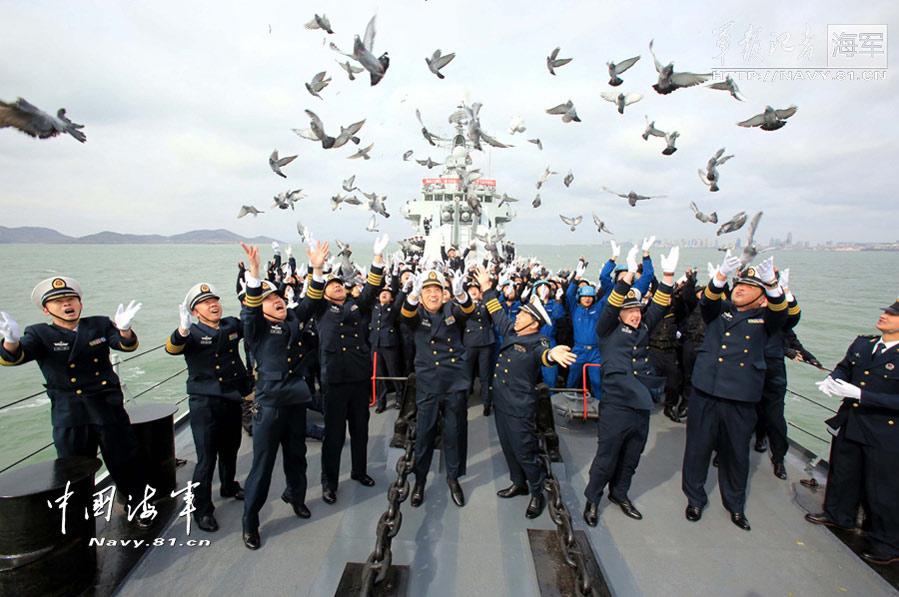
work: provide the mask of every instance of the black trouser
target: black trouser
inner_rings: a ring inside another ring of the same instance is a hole
[[[373,354],[377,354],[377,377],[402,377],[400,356],[398,347],[377,347],[373,349]],[[376,403],[378,407],[385,407],[388,382],[384,381],[377,381],[376,387],[377,397]],[[402,401],[404,383],[397,381],[393,381],[392,383],[396,396],[397,403]]]
[[[241,402],[213,396],[191,395],[189,399],[190,415],[190,424],[197,455],[197,464],[194,470],[192,481],[198,484],[194,491],[194,516],[199,517],[212,514],[215,508],[212,502],[211,489],[217,459],[220,485],[220,494],[233,495],[239,486],[235,481],[237,455],[241,440]]]
[[[322,487],[336,491],[339,479],[341,454],[345,441],[348,426],[351,445],[351,476],[355,478],[364,476],[367,472],[367,450],[369,413],[367,389],[368,381],[346,383],[328,383],[325,388],[324,409],[325,432],[322,448]]]
[[[591,466],[585,495],[590,502],[598,503],[602,496],[604,487],[609,484],[609,495],[620,500],[626,499],[632,479],[645,446],[648,436],[650,411],[632,408],[622,405],[600,401],[599,409],[597,450]]]
[[[456,479],[466,473],[467,443],[467,389],[438,394],[428,393],[419,382],[416,388],[417,424],[413,471],[416,477],[416,482],[421,483],[425,482],[432,460],[439,416],[443,415],[444,424],[442,438],[442,448],[445,458],[447,479]]]
[[[696,358],[696,350],[699,345],[688,340],[683,343],[681,351],[681,358],[683,378],[683,403],[688,404],[693,392],[692,374]]]
[[[690,404],[690,415],[687,420],[687,431],[682,474],[682,489],[688,499],[688,505],[703,508],[708,502],[705,486],[712,451],[717,450],[719,457],[718,475],[719,487],[724,507],[731,512],[743,513],[744,509],[749,469],[749,443],[756,421],[755,403],[735,401],[716,397],[694,388]]]
[[[526,483],[532,496],[542,493],[542,484],[545,477],[545,473],[538,457],[538,448],[536,418],[533,414],[529,417],[518,417],[497,409],[495,416],[495,423],[502,450],[509,468],[511,481],[515,486],[524,487]]]
[[[665,406],[677,406],[681,392],[681,374],[678,362],[677,353],[675,346],[669,349],[661,349],[650,347],[649,352],[650,362],[656,375],[666,378],[664,389],[664,402]]]
[[[755,429],[756,442],[768,436],[772,453],[771,458],[773,462],[782,462],[788,449],[787,428],[784,412],[784,403],[787,386],[786,368],[783,359],[775,360],[766,360],[767,367],[761,400],[757,405],[758,422]]]
[[[899,502],[896,498],[899,492],[899,453],[864,445],[845,438],[845,429],[841,430],[832,443],[824,505],[824,510],[836,524],[849,528],[855,528],[859,504],[864,499],[870,527],[866,534],[872,544],[890,556],[899,556]]]
[[[469,378],[473,381],[476,374],[479,379],[481,402],[484,407],[492,405],[492,393],[490,385],[493,373],[493,362],[494,344],[483,346],[474,346],[466,347],[466,362],[468,369]]]
[[[265,406],[257,404],[257,411],[254,417],[253,448],[253,462],[245,484],[245,505],[243,519],[244,527],[250,530],[259,528],[259,513],[267,498],[279,445],[282,449],[283,467],[287,484],[285,492],[289,502],[293,504],[304,504],[307,486],[306,473],[306,447],[305,443],[306,405],[300,404],[281,406]]]
[[[140,446],[130,423],[115,423],[102,425],[89,424],[65,427],[53,427],[54,444],[59,458],[81,456],[96,457],[99,448],[108,471],[116,485],[116,490],[128,503],[137,504],[145,498],[146,472]]]

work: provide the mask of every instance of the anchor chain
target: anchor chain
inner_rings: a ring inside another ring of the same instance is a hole
[[[586,559],[576,540],[570,512],[562,500],[562,494],[559,482],[552,472],[551,461],[547,448],[545,438],[541,435],[538,440],[540,448],[539,458],[545,470],[546,477],[544,483],[544,489],[547,494],[547,510],[555,525],[560,548],[567,565],[573,569],[577,580],[576,585],[580,594],[586,596],[599,597],[600,593],[594,585],[593,580],[587,569]]]
[[[402,523],[402,514],[399,507],[410,495],[410,484],[406,477],[412,472],[414,460],[414,449],[416,426],[414,421],[410,421],[406,431],[404,454],[397,460],[396,467],[397,477],[389,487],[387,493],[388,507],[378,520],[375,547],[364,564],[361,573],[362,588],[359,595],[366,597],[374,593],[376,585],[384,581],[392,563],[391,543],[393,539],[399,531]]]

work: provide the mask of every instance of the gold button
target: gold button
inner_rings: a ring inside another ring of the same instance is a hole
[[[300,342],[299,341],[297,345],[298,347],[303,345],[302,344],[301,342]]]
[[[289,374],[292,374],[293,373],[293,369],[290,369],[289,372]]]
[[[73,362],[71,365],[70,363],[70,368],[75,368],[75,364]],[[95,360],[96,362],[96,359]]]
[[[632,372],[635,374],[633,375],[637,375],[638,374],[637,371]]]
[[[218,381],[222,382],[220,381],[223,381],[223,379],[224,378],[220,377],[219,376]]]
[[[726,332],[725,335],[725,336],[729,336],[728,337],[732,334],[730,332]]]
[[[101,380],[101,385],[106,385],[107,383],[106,379],[105,381],[104,379],[102,382]]]
[[[719,356],[718,360],[719,362],[723,362],[723,358],[720,358]]]
[[[436,356],[437,352],[435,349],[433,352],[434,356],[435,354]]]
[[[451,342],[451,338],[447,338],[447,342]]]
[[[80,395],[81,393],[82,395],[82,390],[78,389],[77,391],[76,389],[76,394]]]
[[[728,347],[725,345],[721,345],[722,350],[723,349],[725,349]]]
[[[749,337],[751,336],[747,335],[746,334],[745,339],[749,340],[751,338]]]
[[[744,353],[748,353],[749,352],[748,349],[744,349]]]
[[[229,349],[229,353],[233,353],[233,349]]]
[[[435,362],[435,366],[439,366],[439,361],[437,362]]]
[[[853,403],[853,407],[857,407],[860,405],[857,403]]]
[[[869,371],[864,371],[865,376],[866,375],[869,375]]]
[[[455,358],[451,358],[451,362],[453,363],[455,362]]]
[[[342,339],[345,337],[344,334],[341,334],[340,337]]]
[[[634,358],[632,360],[633,362],[637,362],[635,361],[638,359]]]
[[[74,378],[70,378],[70,382],[74,383],[78,380],[77,379],[73,377]]]
[[[345,347],[343,347],[342,350],[345,351],[348,349]]]
[[[236,362],[232,360],[231,363],[232,364],[236,364]]]
[[[861,386],[865,386],[867,384],[863,381],[861,382],[860,383]]]
[[[218,354],[214,354],[214,357],[217,358],[218,358],[219,355]],[[288,347],[289,349],[289,346]]]
[[[435,342],[436,341],[432,340],[431,339],[430,344],[434,344]]]
[[[217,365],[215,366],[216,370],[218,370],[221,368],[219,367],[221,366]]]
[[[354,334],[354,337],[358,337],[358,334]]]
[[[888,423],[890,425],[894,425],[894,421],[893,420],[889,420]]]
[[[99,362],[99,359],[98,358],[94,358],[94,362],[97,363]]]
[[[98,372],[95,372],[95,376],[99,376],[100,372],[99,374],[99,370]]]
[[[741,362],[740,365],[742,368],[744,365],[744,363]]]
[[[504,369],[504,373],[508,373],[508,369]]]
[[[634,346],[633,349],[636,350],[639,348],[636,346]]]
[[[291,357],[288,357],[287,360],[287,362],[291,362]]]

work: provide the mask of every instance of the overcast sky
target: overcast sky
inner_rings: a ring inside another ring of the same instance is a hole
[[[447,118],[461,100],[482,103],[481,123],[486,132],[515,147],[472,153],[473,160],[502,192],[521,199],[507,236],[520,243],[595,243],[599,238],[589,219],[594,210],[622,242],[653,233],[662,238],[712,237],[715,226],[698,222],[689,210],[690,200],[725,220],[738,211],[765,211],[758,233],[762,242],[793,232],[794,241],[897,241],[897,70],[889,69],[876,80],[821,80],[832,47],[827,24],[895,25],[899,8],[890,1],[796,3],[768,2],[655,4],[645,3],[430,0],[390,2],[92,2],[4,2],[0,24],[0,100],[22,97],[47,112],[65,106],[71,119],[84,125],[88,140],[83,146],[69,136],[39,141],[11,129],[0,129],[0,225],[49,227],[77,237],[102,231],[172,234],[203,228],[225,228],[244,235],[295,239],[298,218],[321,238],[365,239],[369,214],[349,206],[332,213],[327,200],[352,173],[361,189],[386,195],[391,218],[379,224],[395,240],[411,233],[399,210],[404,201],[417,197],[428,170],[400,158],[406,149],[441,162],[447,153],[425,143],[414,113],[418,107],[432,133],[451,133]],[[657,78],[647,44],[654,37],[656,56],[679,71],[706,72],[719,67],[801,69],[816,80],[790,81],[751,80],[737,81],[748,101],[740,103],[724,92],[696,87],[661,96],[650,88]],[[365,75],[349,81],[327,41],[348,52],[374,13],[377,17],[376,55],[388,50],[392,63],[382,83],[371,88]],[[346,160],[356,146],[327,150],[290,132],[309,125],[304,109],[317,111],[329,133],[365,117],[361,146],[374,142],[371,161]],[[605,62],[642,55],[617,89],[645,96],[621,115],[598,95],[609,88]],[[784,109],[794,103],[800,109],[781,130],[769,132],[734,125],[770,106]],[[721,191],[712,195],[699,179],[697,171],[720,146],[736,157],[721,167]],[[645,113],[660,129],[680,131],[675,155],[662,156],[663,139],[642,140]],[[441,81],[429,72],[423,59],[437,49],[457,53]],[[272,195],[300,187],[306,195],[294,213],[271,208]],[[601,191],[603,185],[622,192],[668,195],[630,208],[625,201]],[[564,123],[544,110],[571,98],[582,123]],[[285,168],[286,181],[269,170],[267,159],[273,149],[299,158]],[[323,69],[334,79],[318,100],[307,92],[303,83]],[[547,165],[560,172],[543,186],[541,208],[531,208],[537,178]],[[550,76],[544,61],[555,46],[574,60]],[[328,13],[335,35],[302,27],[316,11]],[[572,234],[557,214],[584,215],[585,223]],[[507,124],[516,114],[524,117],[527,132],[510,136]],[[243,204],[258,206],[265,215],[235,219]],[[889,63],[895,64],[897,46],[886,41]],[[561,181],[570,168],[576,178],[569,189]],[[543,152],[525,139],[542,138]]]

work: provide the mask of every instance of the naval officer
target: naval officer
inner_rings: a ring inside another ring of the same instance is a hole
[[[864,500],[870,525],[867,535],[872,547],[861,554],[868,562],[883,565],[899,562],[899,503],[896,498],[899,493],[899,298],[885,309],[875,325],[881,335],[861,335],[851,344],[844,358],[818,387],[826,393],[844,398],[837,415],[825,422],[837,433],[832,445],[823,512],[806,515],[806,519],[814,523],[851,529],[855,527],[859,504]]]
[[[530,493],[531,498],[525,512],[526,518],[537,518],[544,510],[545,500],[542,488],[545,472],[539,460],[536,420],[537,397],[536,386],[542,379],[542,368],[559,364],[568,367],[577,357],[564,345],[550,346],[550,341],[539,332],[542,326],[551,325],[551,318],[535,294],[529,302],[522,305],[515,319],[510,319],[500,305],[497,293],[492,289],[489,275],[484,267],[478,267],[477,278],[479,287],[488,289],[484,294],[485,306],[503,338],[493,376],[496,429],[509,470],[512,483],[508,488],[498,491],[497,495],[502,498],[509,498]]]
[[[461,508],[466,501],[457,477],[466,473],[467,431],[467,394],[470,384],[467,367],[464,361],[465,348],[462,339],[467,319],[473,310],[471,299],[463,287],[464,281],[461,275],[453,280],[454,301],[444,301],[444,276],[435,270],[428,270],[415,277],[401,312],[405,322],[413,332],[415,344],[415,370],[418,381],[416,385],[417,425],[413,470],[416,478],[410,501],[413,507],[420,506],[423,500],[425,484],[433,454],[439,415],[443,415],[442,449],[445,457],[447,482],[454,503]]]
[[[394,299],[395,289],[388,287],[382,287],[378,295],[378,301],[373,308],[370,322],[368,339],[373,353],[377,359],[376,377],[402,377],[400,350],[400,335],[397,331],[397,320],[406,294],[401,291],[397,292]],[[376,385],[376,413],[383,413],[386,407],[387,382],[379,380]],[[404,383],[395,379],[392,383],[395,393],[395,408],[400,408],[402,403]]]
[[[243,337],[243,326],[236,317],[224,317],[220,298],[214,286],[207,283],[198,283],[191,288],[179,308],[180,324],[166,342],[166,352],[173,355],[184,355],[188,370],[187,391],[189,397],[190,421],[197,457],[192,481],[198,484],[194,492],[194,517],[200,529],[209,532],[218,531],[218,524],[214,516],[211,487],[217,459],[221,496],[244,500],[244,491],[235,479],[237,456],[241,440],[242,397],[249,395],[253,388],[253,378],[248,373],[240,356],[238,347]],[[198,323],[192,323],[191,315],[198,317]]]
[[[485,417],[489,415],[492,407],[491,372],[490,365],[494,363],[493,357],[495,338],[493,326],[488,312],[482,298],[482,290],[478,280],[468,279],[465,283],[465,288],[473,302],[473,311],[467,321],[463,339],[463,343],[466,349],[466,360],[469,378],[473,384],[476,371],[480,382],[480,394]]]
[[[246,481],[243,523],[243,540],[247,548],[257,550],[261,544],[259,532],[259,512],[266,501],[279,445],[282,449],[284,470],[287,486],[280,499],[291,504],[295,514],[301,518],[309,518],[311,513],[305,503],[306,486],[306,448],[305,443],[306,409],[312,397],[304,379],[307,372],[310,350],[302,344],[302,327],[311,317],[315,301],[321,299],[323,286],[322,267],[328,248],[327,242],[320,242],[306,251],[314,272],[306,296],[297,306],[289,309],[274,283],[260,279],[260,258],[257,246],[241,244],[249,258],[246,300],[240,314],[245,336],[257,363],[257,379],[254,403],[253,461]]]
[[[0,312],[0,365],[15,366],[35,360],[46,380],[47,393],[50,399],[54,442],[59,458],[78,456],[95,457],[99,447],[106,465],[119,491],[135,504],[144,499],[146,483],[140,448],[123,405],[123,395],[119,380],[110,362],[110,349],[132,353],[138,346],[137,336],[130,327],[142,304],[131,301],[126,309],[120,304],[114,317],[98,316],[82,317],[82,289],[78,282],[69,277],[59,276],[44,280],[36,285],[31,294],[32,304],[51,317],[51,322],[28,326],[22,334],[19,325],[7,314]],[[137,517],[138,528],[148,528],[152,522],[152,518]]]

